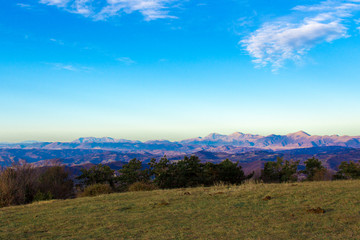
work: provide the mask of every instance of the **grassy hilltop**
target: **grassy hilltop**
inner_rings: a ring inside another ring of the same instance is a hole
[[[159,190],[148,192],[131,192],[106,195],[90,198],[81,198],[69,200],[56,200],[0,209],[0,239],[360,239],[360,180],[354,181],[312,182],[285,184],[257,184],[249,183],[239,186],[218,186],[207,188],[202,187],[189,189]],[[310,211],[319,207],[326,213],[318,213]],[[271,196],[271,200],[265,200],[267,196]]]

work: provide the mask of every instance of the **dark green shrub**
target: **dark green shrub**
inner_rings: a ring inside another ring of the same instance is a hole
[[[335,176],[333,177],[336,179],[360,179],[360,162],[355,163],[354,161],[349,161],[351,162],[343,162],[339,165],[338,169],[339,169]]]
[[[157,159],[152,158],[149,164],[150,170],[151,179],[152,178],[154,183],[160,188],[164,189],[165,188],[171,188],[171,180],[173,172],[173,166],[168,159],[164,156],[158,161],[155,160]]]
[[[128,187],[128,191],[132,192],[141,191],[149,191],[156,190],[157,188],[154,184],[150,183],[140,182],[136,182],[132,184]]]
[[[147,169],[142,169],[142,162],[136,159],[132,159],[119,170],[118,171],[120,175],[121,176],[117,177],[118,190],[122,191],[126,191],[130,185],[131,185],[137,182],[141,182],[145,183],[150,181],[150,177],[149,170]]]
[[[154,179],[155,184],[161,188],[173,188],[194,187],[200,185],[204,183],[204,179],[203,164],[201,164],[199,158],[195,156],[188,157],[185,155],[184,159],[176,162],[171,162],[165,157],[161,159],[157,162],[153,159],[150,163],[150,171]]]
[[[197,156],[193,156],[189,157],[185,156],[183,160],[181,160],[174,162],[170,162],[165,156],[158,161],[158,162],[153,158],[149,164],[150,166],[150,173],[153,179],[155,184],[160,188],[165,189],[174,188],[191,187],[199,185],[203,183],[203,166]]]
[[[114,171],[110,167],[105,165],[100,164],[95,166],[94,166],[89,169],[81,169],[82,174],[75,179],[80,180],[83,185],[87,186],[97,184],[108,184],[112,187],[114,187],[115,183]]]
[[[186,157],[185,155],[184,159],[172,164],[172,173],[171,177],[172,183],[172,188],[195,187],[200,185],[203,184],[203,164],[200,163],[200,159],[196,156]]]
[[[109,194],[113,192],[113,191],[112,187],[108,184],[93,184],[95,185],[90,185],[85,188],[84,191],[79,194],[79,197],[85,197],[96,196],[100,195]]]
[[[35,202],[40,201],[44,201],[53,199],[53,197],[51,193],[50,192],[44,193],[43,193],[39,191],[35,194],[33,201]]]
[[[305,169],[303,172],[307,175],[307,179],[310,181],[314,181],[314,180],[319,179],[319,175],[325,174],[324,173],[324,169],[326,169],[322,166],[322,162],[314,157],[305,161]],[[315,179],[315,175],[317,175]]]
[[[216,165],[215,171],[216,169],[215,174],[217,174],[213,178],[215,182],[222,182],[226,184],[241,184],[244,180],[249,179],[254,175],[252,174],[246,177],[241,167],[238,162],[234,163],[232,162],[228,159],[227,159]]]
[[[297,179],[295,175],[297,172],[299,161],[290,161],[286,160],[286,161],[281,157],[277,157],[277,160],[274,162],[267,162],[265,163],[264,168],[261,173],[261,180],[265,182],[289,182],[296,181]]]

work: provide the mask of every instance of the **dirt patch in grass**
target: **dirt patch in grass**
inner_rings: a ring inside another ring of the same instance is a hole
[[[165,206],[169,205],[169,202],[168,202],[164,200],[161,201],[157,204],[160,206]]]
[[[220,195],[224,194],[224,192],[215,192],[217,193],[209,194],[211,196]]]
[[[309,209],[306,211],[309,213],[320,214],[324,214],[326,211],[323,209],[319,207],[315,208]]]
[[[153,207],[151,208],[157,208],[170,205],[170,204],[169,202],[165,200],[161,200],[160,202],[156,202],[149,205]]]
[[[120,211],[124,211],[132,209],[132,207],[128,206],[124,207],[117,209]]]
[[[263,198],[264,201],[268,201],[272,199],[272,197],[271,196],[267,196]]]

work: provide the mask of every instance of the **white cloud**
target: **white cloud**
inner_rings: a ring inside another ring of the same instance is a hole
[[[175,18],[170,15],[167,9],[167,5],[174,2],[174,0],[106,0],[110,4],[104,8],[102,10],[97,16],[98,19],[103,19],[112,16],[116,15],[122,12],[129,13],[136,11],[138,11],[144,15],[146,20],[153,20],[163,18]]]
[[[50,65],[52,65],[55,69],[60,70],[76,71],[80,70],[79,69],[73,66],[68,64],[56,63],[50,63]]]
[[[294,8],[293,14],[267,23],[240,42],[245,48],[248,53],[254,58],[253,62],[258,66],[262,66],[271,65],[274,72],[282,67],[286,61],[290,60],[295,62],[300,61],[303,55],[316,45],[325,42],[331,42],[337,39],[348,37],[348,29],[344,22],[353,17],[354,12],[360,10],[360,0],[348,0],[344,1],[336,0],[328,0],[317,5],[307,6],[298,6]]]
[[[61,40],[56,39],[52,38],[48,40],[51,40],[49,41],[56,43],[60,45],[64,45],[64,42]]]
[[[32,6],[30,4],[18,3],[16,5],[22,8],[28,9],[32,9]]]
[[[356,19],[355,22],[357,25],[360,25],[360,19]],[[358,29],[359,30],[360,30],[360,26],[356,28]]]
[[[122,58],[117,58],[116,60],[123,63],[127,65],[135,64],[136,62],[130,58],[128,57],[120,57]]]
[[[73,9],[75,9],[71,11],[74,13],[80,14],[83,15],[88,16],[93,13],[92,12],[90,4],[91,4],[91,0],[75,0],[72,6]]]
[[[58,70],[63,70],[75,72],[89,72],[93,70],[93,69],[88,67],[82,66],[79,65],[75,66],[71,64],[57,63],[49,63],[45,62],[44,64],[50,65],[53,69]]]
[[[99,1],[89,0],[40,0],[40,3],[48,5],[53,5],[64,9],[70,12],[83,15],[87,17],[91,17],[97,20],[104,20],[110,17],[115,16],[121,15],[123,13],[129,14],[135,12],[140,12],[144,16],[147,21],[164,18],[176,18],[169,14],[169,8],[173,6],[173,4],[180,0],[103,0]]]
[[[46,4],[48,5],[52,5],[60,7],[65,7],[67,5],[70,0],[40,0],[40,3]]]

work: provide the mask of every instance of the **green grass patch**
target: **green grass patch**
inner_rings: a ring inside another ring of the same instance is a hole
[[[189,189],[159,190],[147,192],[131,192],[73,199],[41,202],[28,205],[4,208],[0,209],[0,239],[358,239],[360,232],[360,181],[312,182],[289,184],[256,184],[250,183],[239,186],[217,186],[209,188],[202,187]],[[315,210],[322,208],[325,212]],[[265,199],[268,195],[272,199]]]

